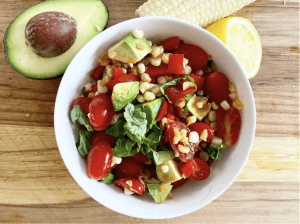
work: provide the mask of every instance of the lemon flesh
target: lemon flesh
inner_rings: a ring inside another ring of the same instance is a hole
[[[244,70],[248,79],[249,79],[255,76],[259,70],[262,57],[262,50],[260,38],[258,33],[252,23],[248,20],[244,18],[236,17],[230,17],[219,20],[208,27],[206,29],[220,39],[231,51],[234,54]]]

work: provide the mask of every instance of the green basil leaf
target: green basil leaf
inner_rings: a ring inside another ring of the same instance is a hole
[[[126,122],[126,120],[125,119],[121,119],[116,123],[112,125],[108,128],[105,131],[106,134],[111,135],[118,139],[119,138],[121,138],[125,136],[127,131],[124,126],[125,126]]]
[[[147,145],[151,146],[155,145],[160,142],[162,134],[162,133],[161,129],[156,125],[158,124],[154,124],[151,129],[152,131],[144,140],[145,144],[149,144]]]
[[[108,175],[102,179],[97,181],[103,183],[108,184],[112,184],[114,180],[114,174],[110,173],[108,173]]]
[[[90,140],[92,133],[87,131],[80,130],[79,133],[79,138],[77,142],[76,141],[76,146],[79,153],[82,157],[87,155],[91,146],[90,144]]]
[[[185,105],[183,109],[182,107],[183,118],[186,118],[189,112],[188,105],[187,107],[188,102],[192,97],[193,96],[190,92],[190,94],[186,95],[185,100],[186,98],[186,105]]]
[[[147,131],[147,124],[146,113],[142,111],[143,110],[139,107],[135,107],[133,104],[129,103],[125,108],[124,116],[127,122],[124,127],[127,132],[128,137],[137,142],[141,143],[143,138],[144,138]]]
[[[160,87],[162,93],[170,103],[172,103],[168,97],[166,93],[166,89],[169,87],[177,85],[177,83],[181,80],[189,79],[191,82],[195,83],[194,79],[193,78],[189,76],[184,76],[186,77],[174,79],[171,81],[166,83]]]
[[[115,156],[122,157],[129,157],[134,155],[140,150],[138,150],[139,148],[132,150],[133,146],[137,143],[136,142],[130,139],[128,139],[122,138],[124,139],[119,139],[116,143],[116,145],[113,149],[113,153]]]
[[[83,87],[82,89],[82,93],[83,95],[86,91],[86,87]]]
[[[89,123],[87,116],[84,112],[80,105],[78,104],[76,104],[73,108],[70,113],[70,117],[71,121],[75,124],[84,125],[87,129],[90,132],[94,131],[93,130],[92,126]]]
[[[215,64],[213,60],[211,59],[209,59],[206,67],[212,68],[210,69],[213,70],[215,69]]]
[[[213,159],[222,159],[222,157],[221,150],[225,149],[227,146],[224,144],[220,144],[222,145],[218,146],[218,148],[216,148],[208,147],[207,150],[208,153],[210,158]]]

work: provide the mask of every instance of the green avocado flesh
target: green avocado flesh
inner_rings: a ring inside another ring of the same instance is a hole
[[[43,79],[54,77],[64,73],[69,64],[78,51],[91,39],[102,31],[106,27],[108,20],[108,12],[106,6],[99,0],[52,0],[40,3],[24,11],[17,16],[7,29],[4,40],[6,58],[11,67],[19,73],[32,78]],[[73,45],[64,53],[58,56],[51,58],[43,58],[34,53],[30,47],[26,45],[25,28],[29,20],[36,15],[48,11],[56,11],[65,13],[70,15],[77,21],[77,37]]]
[[[114,86],[112,96],[112,101],[115,111],[119,111],[124,108],[127,104],[131,102],[135,99],[139,92],[139,82],[127,82],[125,83],[119,83]]]

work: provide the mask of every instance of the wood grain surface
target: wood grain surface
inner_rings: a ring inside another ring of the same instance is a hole
[[[60,156],[55,139],[53,124],[54,103],[61,77],[48,80],[36,80],[23,77],[10,68],[5,59],[3,40],[8,25],[20,12],[41,1],[37,0],[0,0],[0,153],[0,223],[7,223],[299,223],[299,0],[258,0],[234,14],[246,18],[254,24],[260,34],[263,50],[263,57],[260,70],[256,77],[250,80],[255,98],[257,114],[257,124],[255,140],[249,159],[240,175],[224,194],[210,204],[195,212],[178,218],[165,220],[146,220],[128,217],[112,211],[97,203],[84,192],[71,177]],[[146,1],[138,0],[103,0],[109,11],[109,20],[108,27],[118,23],[135,17],[135,9]]]

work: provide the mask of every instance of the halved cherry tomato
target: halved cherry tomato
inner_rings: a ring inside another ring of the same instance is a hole
[[[189,143],[189,145],[187,145],[190,149],[191,150],[187,153],[183,153],[178,150],[178,146],[184,144],[181,142],[177,143],[179,144],[175,144],[173,143],[174,135],[174,128],[177,128],[180,132],[180,130],[185,129],[187,132],[187,136],[189,135],[190,131],[190,129],[182,122],[175,121],[171,123],[170,122],[168,129],[165,131],[168,133],[169,137],[169,141],[174,153],[178,155],[179,159],[185,162],[186,162],[191,159],[194,155],[196,150],[196,144],[194,143]]]
[[[111,122],[112,119],[115,114],[115,111],[112,104],[111,100],[109,96],[105,94],[100,94],[94,97],[93,97],[89,105],[89,113],[88,117],[90,123],[94,129],[99,131],[104,130],[108,127]]]
[[[93,83],[91,90],[85,92],[84,95],[86,97],[88,97],[89,93],[92,93],[90,92],[96,93],[98,91],[98,87],[96,82],[94,85]]]
[[[154,66],[151,64],[148,65],[146,70],[145,73],[150,74],[148,75],[152,78],[156,78],[164,75],[168,75],[169,73],[167,72],[168,68],[168,64],[161,63],[161,65],[159,66]]]
[[[198,167],[195,172],[192,173],[189,177],[190,179],[197,180],[203,180],[207,178],[210,174],[210,167],[204,160],[200,158],[194,157],[194,159]]]
[[[77,98],[73,101],[73,102],[71,106],[71,109],[73,109],[73,107],[77,104],[79,104],[85,113],[88,114],[89,110],[89,104],[92,98],[84,97],[79,97]]]
[[[141,163],[145,163],[145,162],[149,161],[148,157],[140,152],[136,153],[135,156],[134,154],[132,158],[136,161]]]
[[[178,168],[181,173],[184,177],[188,177],[193,173],[195,172],[198,167],[198,166],[194,159],[193,158],[191,159],[186,162],[180,161],[178,165]]]
[[[168,68],[167,72],[169,73],[176,74],[180,75],[183,74],[183,63],[184,55],[182,54],[170,54],[169,57]]]
[[[167,51],[178,49],[180,45],[180,40],[176,35],[175,37],[171,37],[164,40],[162,44],[163,48],[164,48],[164,52],[169,52]]]
[[[202,70],[206,67],[208,60],[208,56],[206,52],[201,48],[197,46],[190,44],[182,44],[178,49],[173,51],[173,54],[184,54],[184,57],[188,59],[188,65],[191,66],[192,70],[195,71]]]
[[[210,142],[212,139],[214,135],[214,129],[208,124],[204,122],[197,122],[195,123],[194,123],[190,125],[189,126],[189,127],[191,131],[196,131],[198,133],[199,137],[205,128],[206,129],[208,133],[207,141],[203,141],[206,142]]]
[[[108,142],[111,147],[114,147],[116,144],[116,140],[114,136],[108,135],[104,132],[106,131],[98,131],[94,130],[91,136],[90,140],[90,144],[93,145],[96,141],[100,140],[104,140]]]
[[[121,178],[130,177],[137,178],[143,175],[144,171],[144,167],[143,164],[140,163],[135,160],[131,157],[124,157],[123,159],[122,157],[122,161],[120,164],[115,167],[116,173],[116,178]]]
[[[156,119],[158,121],[162,120],[162,118],[164,118],[166,116],[168,107],[168,103],[166,99],[164,99],[161,107]]]
[[[108,173],[111,167],[112,160],[113,154],[112,148],[110,146],[106,141],[97,141],[96,143],[92,145],[89,151],[87,158],[87,173],[89,177],[93,179],[100,180],[105,177]]]
[[[196,92],[196,89],[193,87],[191,87],[185,90],[180,90],[176,88],[178,87],[171,86],[166,89],[166,93],[168,97],[174,104],[178,102],[184,98],[187,94],[191,93]]]
[[[171,185],[173,185],[172,190],[176,189],[177,188],[178,188],[184,184],[188,181],[188,178],[183,179],[185,178],[181,179],[175,182],[172,182]]]
[[[116,84],[121,83],[135,81],[141,81],[140,77],[133,74],[129,74],[127,75],[123,75],[117,78],[115,78],[109,81],[106,85],[106,87],[107,87],[109,91],[113,91],[113,88]]]
[[[223,142],[228,146],[232,146],[233,145],[237,142],[239,135],[241,124],[241,117],[239,112],[236,108],[232,107],[229,110],[225,111],[221,109],[222,110],[219,109],[217,113],[217,124],[218,136],[222,138]]]
[[[118,179],[113,182],[116,186],[123,190],[126,188],[130,190],[139,195],[142,195],[145,191],[145,187],[143,183],[139,180],[134,178],[120,178],[122,179]]]
[[[94,80],[99,80],[102,76],[103,72],[105,68],[105,66],[98,65],[91,74],[91,76],[90,74],[91,78],[96,79]]]
[[[210,73],[205,79],[205,85],[206,91],[209,96],[210,101],[218,104],[225,100],[230,104],[231,102],[231,100],[229,96],[230,91],[229,90],[229,81],[225,74],[224,74],[220,72],[212,72],[214,73]]]
[[[197,86],[197,91],[202,90],[204,90],[205,78],[202,76],[195,74],[190,74],[190,76],[194,79],[195,83]]]

